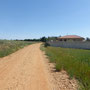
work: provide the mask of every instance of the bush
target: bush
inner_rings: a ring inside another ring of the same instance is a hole
[[[51,45],[46,42],[44,45],[46,47]]]

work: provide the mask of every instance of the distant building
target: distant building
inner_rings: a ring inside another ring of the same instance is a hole
[[[76,35],[65,35],[67,36],[58,37],[58,40],[61,41],[83,41],[85,39],[83,37]]]

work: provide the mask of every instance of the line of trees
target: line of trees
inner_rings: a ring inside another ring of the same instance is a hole
[[[34,41],[37,42],[35,41],[41,42],[39,41],[46,42],[47,40],[47,38],[45,37],[43,37],[39,39],[27,39],[21,40],[17,39],[14,41]]]
[[[57,37],[44,37],[46,36],[43,37],[39,39],[28,39],[20,40],[16,39],[16,41],[39,41],[44,42],[53,40],[53,41],[57,40]]]

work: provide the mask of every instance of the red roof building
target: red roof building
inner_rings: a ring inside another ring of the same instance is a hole
[[[85,39],[83,37],[76,35],[65,35],[67,36],[58,37],[58,40],[61,41],[83,41]]]

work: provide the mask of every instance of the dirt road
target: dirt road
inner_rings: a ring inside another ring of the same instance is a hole
[[[51,85],[48,79],[49,79],[49,77],[46,70],[45,71],[45,66],[44,64],[42,52],[40,50],[40,44],[35,44],[28,46],[8,56],[1,59],[0,60],[0,90],[52,90]]]
[[[49,63],[49,61],[46,57],[42,52],[40,49],[40,44],[34,44],[29,46],[28,46],[10,55],[3,58],[0,58],[0,90],[77,90],[77,84],[75,80],[70,80],[68,74],[64,71],[59,72],[55,72],[55,65],[52,64],[54,63]]]

